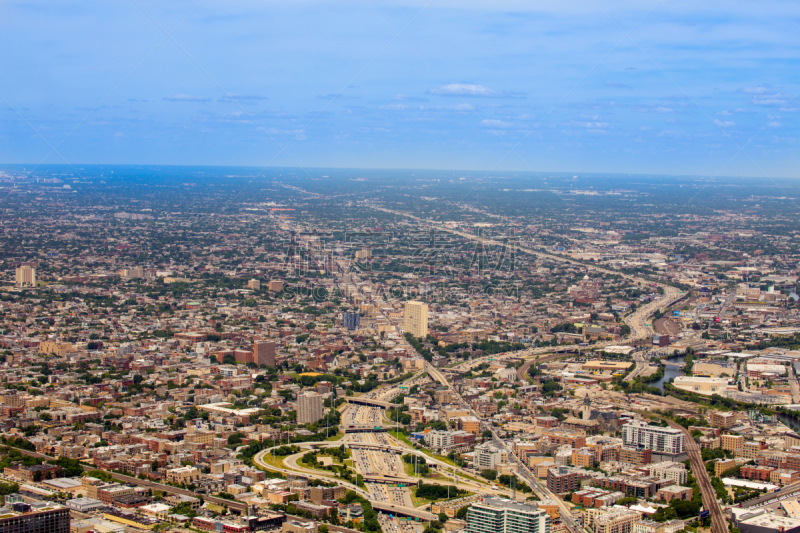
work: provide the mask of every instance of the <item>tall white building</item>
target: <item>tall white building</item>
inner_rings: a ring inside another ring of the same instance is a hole
[[[144,271],[143,267],[139,266],[134,267],[121,269],[120,273],[121,277],[129,279],[140,279],[144,277]]]
[[[405,304],[404,322],[405,332],[410,333],[415,337],[426,337],[428,334],[428,307],[425,303],[417,301],[410,301]]]
[[[550,519],[546,511],[539,509],[536,504],[519,502],[493,497],[485,497],[470,505],[467,516],[467,533],[550,533]]]
[[[685,440],[684,433],[679,430],[667,427],[651,426],[645,421],[633,421],[622,427],[624,444],[627,446],[632,446],[650,449],[656,452],[671,454],[680,454],[685,452]]]
[[[299,395],[297,401],[297,424],[301,425],[315,423],[323,417],[323,396],[313,392],[308,392]]]
[[[20,287],[27,286],[35,287],[36,283],[36,269],[29,265],[24,264],[16,269],[16,285]]]
[[[507,454],[500,449],[489,442],[487,442],[476,446],[473,453],[473,464],[476,469],[480,470],[484,470],[488,469],[492,470],[496,470],[498,465],[507,461]]]
[[[425,434],[424,439],[427,445],[434,449],[440,449],[453,445],[454,441],[453,431],[440,431],[432,430]]]

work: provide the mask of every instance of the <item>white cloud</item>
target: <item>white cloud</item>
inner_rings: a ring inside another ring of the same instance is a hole
[[[442,96],[482,97],[519,97],[524,95],[517,93],[513,93],[499,92],[479,84],[471,84],[453,83],[429,90],[431,94]]]
[[[267,100],[269,97],[259,95],[249,94],[243,94],[229,93],[220,99],[220,101],[228,101],[232,100],[243,101],[252,101]]]
[[[789,100],[789,96],[778,93],[772,94],[757,94],[753,96],[751,102],[756,105],[781,105],[785,104]]]
[[[714,119],[714,124],[721,127],[728,127],[733,126],[736,124],[734,122],[730,121],[722,121],[718,119]]]
[[[777,121],[773,121],[769,123],[768,126],[772,128],[777,128],[782,126],[782,123]]]
[[[164,97],[164,100],[172,102],[207,102],[212,100],[209,98],[184,94],[178,94]]]
[[[393,99],[393,100],[398,101],[421,102],[427,102],[428,100],[429,99],[419,97],[409,96],[408,96],[404,94],[397,94]]]
[[[400,104],[391,104],[389,105],[382,106],[378,109],[387,110],[403,110],[408,109],[408,106],[407,106]]]
[[[768,88],[761,86],[757,86],[759,87],[747,87],[742,89],[743,92],[750,94],[764,94],[768,92],[769,90]]]
[[[718,113],[717,114],[717,115],[724,116],[731,116],[732,114],[730,111],[724,110]]]
[[[500,120],[490,119],[485,119],[481,122],[484,126],[488,126],[494,128],[508,128],[513,127],[513,123],[505,122]]]
[[[610,124],[603,122],[579,122],[577,121],[572,124],[583,127],[594,129],[607,127]]]
[[[658,113],[672,113],[674,110],[672,108],[666,107],[657,107],[653,110]]]

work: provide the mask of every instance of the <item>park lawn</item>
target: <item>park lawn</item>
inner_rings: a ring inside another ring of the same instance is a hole
[[[437,500],[431,500],[424,498],[420,498],[416,497],[417,486],[415,486],[410,489],[412,502],[415,507],[426,506]]]
[[[389,431],[388,433],[397,439],[401,441],[411,448],[414,448],[414,443],[406,436],[401,432],[397,430],[393,430],[395,431]]]
[[[404,467],[406,475],[410,477],[414,477],[414,478],[421,477],[420,475],[415,476],[414,469],[414,465],[403,462]]]
[[[337,433],[337,434],[330,437],[325,440],[328,441],[338,441],[342,439],[343,438],[345,434],[343,433]]]
[[[263,456],[263,463],[264,463],[275,468],[279,468],[284,469],[288,467],[283,463],[284,456],[276,456],[271,454],[267,454]]]

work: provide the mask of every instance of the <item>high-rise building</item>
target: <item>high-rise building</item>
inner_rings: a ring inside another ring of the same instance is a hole
[[[360,325],[360,313],[356,311],[349,310],[344,312],[342,316],[342,323],[348,330],[352,331],[357,329]]]
[[[252,280],[249,280],[247,285],[248,289],[256,290],[260,290],[261,286],[261,284],[260,280],[254,279],[250,279]]]
[[[487,497],[473,503],[470,507],[467,514],[467,533],[550,533],[550,518],[547,512],[540,509],[536,504],[519,502],[493,497]]]
[[[323,396],[313,392],[299,394],[297,401],[297,424],[301,425],[315,423],[323,417]]]
[[[268,290],[270,291],[277,292],[281,292],[283,289],[283,281],[277,280],[271,280],[268,284]]]
[[[144,269],[140,265],[135,267],[125,268],[120,271],[120,276],[127,279],[139,279],[144,277]]]
[[[70,533],[70,509],[58,504],[39,502],[31,504],[18,502],[7,506],[0,518],[0,533]]]
[[[364,249],[356,251],[355,257],[357,260],[362,259],[366,259],[371,257],[371,250],[367,249]]]
[[[276,346],[274,342],[264,341],[255,341],[253,349],[253,361],[259,366],[263,365],[272,366],[276,366]]]
[[[489,442],[487,442],[474,447],[473,463],[476,469],[483,470],[489,469],[492,470],[496,470],[498,465],[506,461],[507,461],[507,453],[505,453],[499,448]]]
[[[679,430],[666,427],[652,426],[644,421],[633,421],[622,427],[624,445],[629,446],[647,448],[659,453],[674,454],[682,454],[685,450],[685,440],[684,433]]]
[[[20,287],[27,286],[35,287],[36,283],[36,269],[30,265],[24,264],[16,269],[16,285]]]
[[[406,333],[410,333],[415,337],[426,337],[428,334],[428,307],[425,303],[417,301],[410,301],[405,304],[404,326]]]

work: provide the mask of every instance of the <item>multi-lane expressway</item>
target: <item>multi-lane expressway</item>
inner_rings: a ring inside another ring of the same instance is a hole
[[[570,509],[566,503],[544,486],[528,467],[507,445],[497,434],[492,425],[482,421],[482,427],[491,431],[493,440],[496,446],[507,452],[509,458],[517,464],[517,472],[529,485],[540,499],[552,499],[557,503],[562,522],[571,533],[581,533],[585,531],[581,525],[573,519]],[[461,407],[468,410],[472,415],[481,420],[480,416],[461,396],[452,386],[443,374],[432,365],[426,363],[426,368],[431,376],[449,389],[456,398]]]

